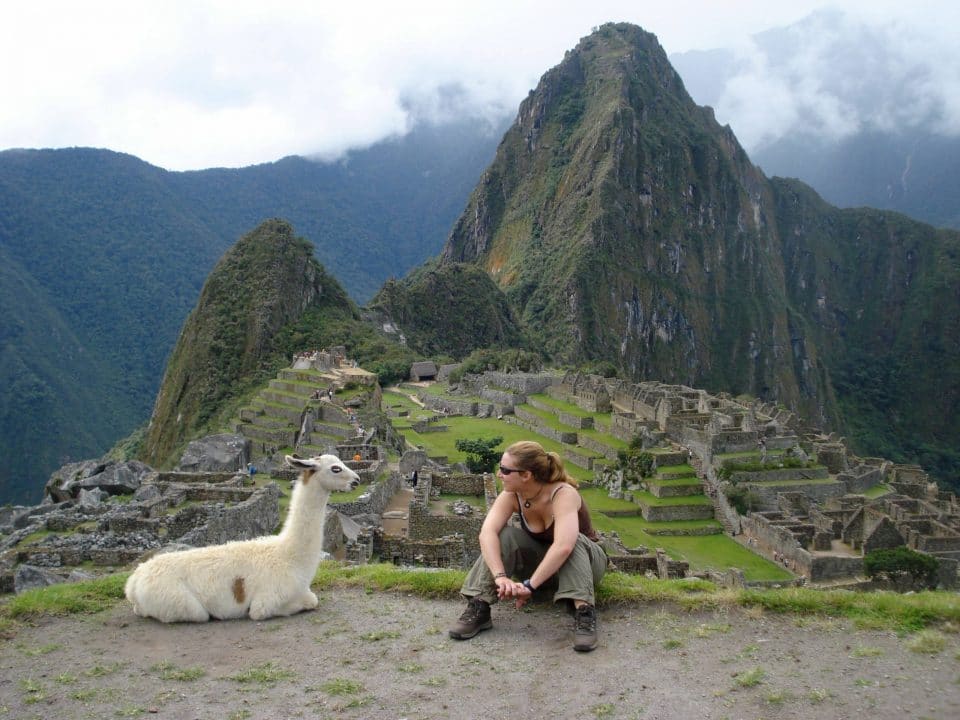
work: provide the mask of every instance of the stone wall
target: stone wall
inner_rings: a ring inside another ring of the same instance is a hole
[[[466,495],[473,495],[482,497],[484,494],[484,479],[483,475],[470,474],[453,474],[449,475],[439,474],[433,474],[431,477],[432,486],[438,488],[443,493]]]
[[[788,486],[778,485],[760,485],[748,482],[743,484],[751,491],[756,494],[759,508],[764,511],[773,511],[779,508],[778,494],[786,490],[793,492],[799,492],[803,493],[816,502],[823,503],[846,494],[843,484],[837,483],[800,485],[792,484]]]
[[[180,542],[195,546],[202,546],[218,544],[233,540],[253,538],[271,534],[278,526],[280,521],[278,508],[279,490],[276,484],[272,483],[258,490],[248,499],[236,505],[230,506],[219,504],[207,506],[206,523],[181,535],[174,534],[168,527],[168,537],[178,537]]]
[[[643,505],[642,514],[645,520],[651,522],[714,519],[714,511],[712,505],[689,505],[663,506]]]
[[[392,472],[386,480],[371,485],[369,491],[356,500],[347,502],[335,503],[330,503],[330,506],[345,515],[351,516],[363,514],[370,514],[381,515],[385,510],[390,500],[399,490],[404,483],[403,477],[398,473]]]
[[[608,445],[604,444],[584,435],[580,435],[577,444],[589,450],[599,456],[601,456],[611,461],[617,461],[617,451]]]
[[[392,536],[386,536],[379,534],[379,541],[372,550],[384,561],[402,565],[454,568],[468,567],[474,560],[469,560],[463,536],[458,536],[417,540]]]

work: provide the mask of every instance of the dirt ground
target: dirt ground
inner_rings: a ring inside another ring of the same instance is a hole
[[[423,600],[402,595],[339,590],[322,592],[319,610],[264,622],[241,621],[167,625],[135,617],[126,603],[100,615],[45,620],[0,645],[0,718],[87,718],[148,717],[196,719],[285,718],[610,718],[653,719],[787,718],[954,719],[960,717],[960,634],[943,634],[947,644],[937,653],[916,653],[907,646],[911,639],[888,632],[857,630],[842,620],[806,620],[736,610],[687,613],[672,607],[650,605],[600,609],[600,647],[589,655],[572,652],[572,619],[554,606],[538,604],[520,613],[506,604],[494,607],[494,628],[468,641],[449,640],[445,629],[463,609],[460,602]]]

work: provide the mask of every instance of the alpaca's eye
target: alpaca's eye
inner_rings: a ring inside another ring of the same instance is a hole
[[[342,467],[338,466],[332,466],[331,471],[335,473],[339,473],[342,471]]]

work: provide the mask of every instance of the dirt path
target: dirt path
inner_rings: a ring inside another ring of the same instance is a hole
[[[886,632],[855,630],[844,621],[807,621],[740,611],[685,613],[670,607],[647,606],[601,610],[601,645],[593,654],[574,654],[569,616],[544,604],[520,613],[507,606],[494,607],[494,629],[466,642],[451,641],[444,630],[460,613],[461,603],[352,591],[324,591],[318,611],[265,622],[237,621],[190,625],[165,625],[134,617],[126,604],[96,616],[45,621],[0,646],[0,718],[77,718],[152,717],[185,719],[298,718],[608,718],[655,719],[787,718],[954,719],[960,716],[960,634],[946,634],[947,646],[938,654],[919,654],[907,648],[908,639]]]

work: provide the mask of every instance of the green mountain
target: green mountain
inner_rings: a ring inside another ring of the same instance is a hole
[[[861,452],[919,461],[945,478],[956,478],[960,389],[960,296],[956,293],[958,236],[886,211],[833,209],[802,183],[767,179],[750,161],[729,129],[718,125],[710,109],[695,106],[655,37],[634,26],[609,24],[583,39],[525,100],[439,257],[440,266],[468,263],[483,269],[498,287],[534,346],[567,364],[610,363],[626,378],[659,380],[732,393],[748,393],[785,404],[816,424],[850,433]],[[401,329],[412,338],[423,328],[437,327],[446,307],[426,306]]]
[[[0,402],[0,448],[6,461],[0,472],[0,502],[39,503],[43,484],[51,472],[65,462],[97,456],[149,417],[165,362],[210,270],[239,236],[269,217],[285,217],[313,242],[317,258],[334,273],[353,298],[364,302],[389,276],[400,275],[439,250],[480,171],[491,159],[499,133],[477,120],[437,126],[421,125],[404,137],[391,139],[330,164],[293,156],[274,163],[235,170],[218,169],[184,173],[167,172],[127,155],[102,150],[80,149],[0,152],[0,253],[4,307]]]
[[[358,311],[337,281],[314,259],[312,244],[294,234],[292,226],[282,220],[268,220],[240,239],[222,258],[206,280],[197,305],[186,320],[166,369],[145,440],[143,459],[153,466],[168,466],[176,460],[185,443],[211,427],[211,423],[228,402],[261,385],[289,362],[291,350],[283,341],[304,318],[312,314],[349,321],[359,319]]]

